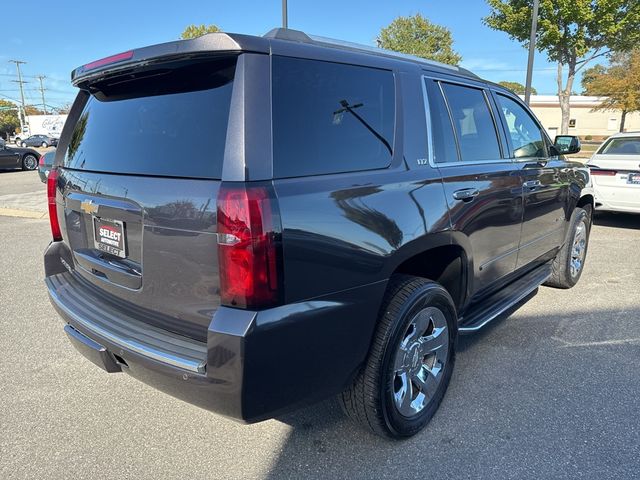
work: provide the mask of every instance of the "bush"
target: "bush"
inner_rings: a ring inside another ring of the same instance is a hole
[[[592,135],[586,135],[584,138],[585,141],[589,141],[593,139]]]

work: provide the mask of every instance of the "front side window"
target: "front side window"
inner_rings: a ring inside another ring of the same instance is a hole
[[[386,168],[391,163],[395,118],[395,90],[393,73],[386,70],[311,60],[274,56],[272,62],[273,166],[275,178],[282,178]]]
[[[532,118],[530,114],[519,104],[511,98],[498,94],[497,99],[511,140],[514,158],[545,157],[546,155],[545,144],[540,127]]]
[[[461,160],[465,162],[495,160],[501,158],[501,154],[494,122],[486,97],[482,89],[445,83],[441,83],[448,102],[460,149]]]

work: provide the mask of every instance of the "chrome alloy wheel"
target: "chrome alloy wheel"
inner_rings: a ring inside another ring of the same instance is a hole
[[[23,163],[26,169],[29,170],[34,170],[36,169],[38,165],[38,161],[34,155],[29,154],[24,157]]]
[[[405,417],[411,417],[421,412],[434,396],[442,379],[448,357],[449,343],[449,335],[446,318],[441,310],[435,307],[427,307],[416,314],[407,327],[394,360],[393,389],[394,403],[399,413]]]
[[[577,225],[571,249],[570,270],[570,275],[574,278],[579,274],[583,266],[586,252],[587,240],[587,226],[584,220],[583,220]]]

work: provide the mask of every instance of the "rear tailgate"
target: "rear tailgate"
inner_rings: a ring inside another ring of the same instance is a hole
[[[160,328],[203,341],[213,314],[219,305],[216,222],[216,198],[220,184],[236,57],[220,55],[203,59],[162,64],[104,78],[81,93],[74,107],[75,126],[64,150],[64,157],[59,167],[58,185],[62,192],[62,203],[58,208],[63,240],[72,251],[79,288],[88,284],[106,300],[128,309],[131,316]]]

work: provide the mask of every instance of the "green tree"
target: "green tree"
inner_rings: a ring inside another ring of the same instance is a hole
[[[606,111],[610,110],[622,112],[619,131],[623,133],[627,114],[636,111],[640,111],[640,50],[636,49],[630,52],[621,53],[617,52],[610,56],[610,65],[606,67],[599,65],[585,71],[581,81],[585,94],[606,97],[596,110]]]
[[[18,116],[17,106],[13,103],[9,101],[0,99],[0,136],[6,137],[14,132],[18,128],[20,124]]]
[[[395,18],[387,27],[382,28],[377,39],[378,47],[418,56],[443,63],[455,65],[461,61],[461,56],[453,50],[453,41],[451,33],[447,28],[433,23],[420,14],[412,16]]]
[[[207,25],[203,24],[197,25],[194,24],[187,26],[181,35],[181,39],[192,39],[204,35],[208,33],[215,33],[221,31],[219,27],[213,24]]]
[[[640,2],[636,0],[540,0],[536,48],[541,52],[546,52],[548,60],[557,64],[557,77],[558,93],[562,114],[561,133],[567,133],[570,115],[570,98],[576,74],[592,60],[613,50],[623,52],[634,48],[640,41]],[[528,46],[530,32],[533,0],[487,0],[491,10],[490,15],[483,20],[490,28],[506,32],[511,38]]]
[[[582,90],[582,95],[596,95],[591,89],[589,85],[593,79],[597,76],[606,72],[606,67],[600,64],[597,64],[592,67],[584,69],[581,80]]]
[[[511,90],[515,93],[519,95],[524,95],[526,87],[522,84],[518,82],[508,81],[500,81],[499,84],[500,85]],[[531,87],[531,92],[533,95],[537,95],[537,90],[533,87]]]

